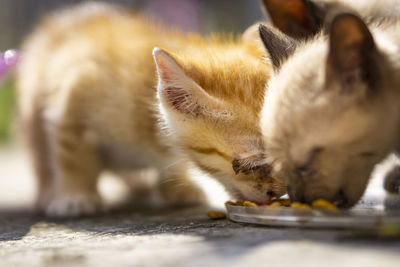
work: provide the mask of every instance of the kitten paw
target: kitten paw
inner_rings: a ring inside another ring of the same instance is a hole
[[[46,216],[57,217],[74,217],[88,215],[92,215],[99,212],[103,210],[103,207],[101,197],[96,193],[72,193],[70,194],[64,194],[56,196],[50,201],[45,210]]]

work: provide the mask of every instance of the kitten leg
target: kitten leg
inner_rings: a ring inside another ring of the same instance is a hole
[[[189,165],[180,163],[182,164],[176,164],[162,171],[160,175],[159,187],[161,195],[167,206],[191,206],[202,205],[207,204],[207,199],[203,191],[189,178],[188,173]]]
[[[47,141],[47,137],[43,122],[43,118],[38,110],[33,110],[33,114],[29,118],[23,118],[21,121],[24,136],[27,143],[33,165],[33,169],[37,185],[37,194],[35,208],[39,211],[43,211],[50,198],[52,183],[52,175],[49,160],[49,153]]]
[[[122,203],[130,206],[137,207],[156,207],[160,206],[161,202],[158,190],[158,173],[155,169],[151,168],[152,169],[146,169],[131,171],[114,171],[115,174],[124,182],[127,187],[129,191],[127,198]]]
[[[52,154],[54,174],[54,180],[52,198],[48,204],[46,211],[47,215],[64,217],[65,216],[75,216],[93,214],[101,209],[101,199],[97,191],[97,179],[101,169],[100,159],[95,146],[87,137],[85,131],[78,127],[71,125],[63,125],[58,127],[52,133],[50,146]]]

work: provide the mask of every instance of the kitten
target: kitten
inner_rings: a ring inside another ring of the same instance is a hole
[[[46,214],[54,216],[69,216],[95,213],[100,209],[102,202],[96,188],[98,175],[104,170],[120,171],[125,169],[136,170],[152,167],[159,171],[159,190],[169,205],[196,204],[205,202],[202,193],[188,178],[188,169],[192,163],[221,182],[235,198],[263,202],[285,193],[285,187],[269,175],[269,166],[265,164],[262,136],[258,124],[266,83],[271,73],[271,67],[262,60],[263,51],[253,44],[215,37],[206,39],[194,34],[187,35],[171,30],[137,15],[129,14],[109,5],[91,3],[54,13],[46,17],[23,45],[23,57],[18,73],[19,101],[20,115],[31,152],[39,185],[39,206]]]
[[[262,114],[261,123],[268,159],[274,166],[274,174],[287,182],[289,195],[293,201],[310,202],[319,198],[327,199],[343,207],[353,206],[364,192],[374,165],[390,153],[399,149],[400,109],[399,101],[400,73],[399,57],[400,39],[397,34],[400,27],[395,11],[384,20],[378,16],[379,12],[369,16],[367,10],[381,10],[382,1],[370,1],[367,8],[360,9],[360,13],[331,11],[326,14],[328,36],[308,32],[308,41],[298,41],[270,27],[261,26],[260,33],[273,62],[275,71],[269,83]],[[384,1],[391,11],[399,10],[399,4],[395,4],[391,1]],[[368,17],[367,22],[361,17]]]

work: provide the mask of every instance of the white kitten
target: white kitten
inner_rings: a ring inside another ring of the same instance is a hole
[[[261,26],[260,33],[275,67],[275,73],[269,83],[264,105],[261,122],[267,153],[277,175],[286,181],[290,197],[295,201],[310,202],[319,198],[328,199],[343,207],[354,205],[364,192],[374,165],[391,152],[399,149],[400,109],[399,101],[400,93],[400,38],[397,33],[400,29],[395,13],[384,19],[378,17],[381,1],[372,1],[364,8],[360,9],[361,16],[352,12],[328,13],[328,37],[320,33],[305,43],[297,41],[269,27]],[[378,11],[369,17],[366,9]],[[396,1],[383,1],[389,6]],[[398,3],[390,10],[398,10]],[[367,17],[367,23],[359,17]],[[308,38],[316,33],[309,33]]]

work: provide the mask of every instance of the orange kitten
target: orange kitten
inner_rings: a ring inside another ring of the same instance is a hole
[[[91,3],[48,15],[26,41],[23,47],[24,58],[19,69],[18,78],[20,115],[24,126],[40,187],[38,205],[50,216],[68,216],[94,213],[101,208],[101,199],[96,189],[98,176],[104,170],[119,171],[123,169],[136,170],[152,167],[159,171],[159,189],[166,202],[171,205],[198,204],[205,202],[203,194],[188,178],[187,172],[191,162],[220,181],[235,198],[264,202],[285,192],[285,187],[270,177],[263,150],[263,143],[258,125],[265,85],[271,73],[271,67],[262,61],[263,52],[255,45],[229,39],[225,40],[215,37],[205,39],[197,35],[186,35],[163,27],[142,17],[130,14],[108,5]],[[158,91],[156,65],[158,72]]]

